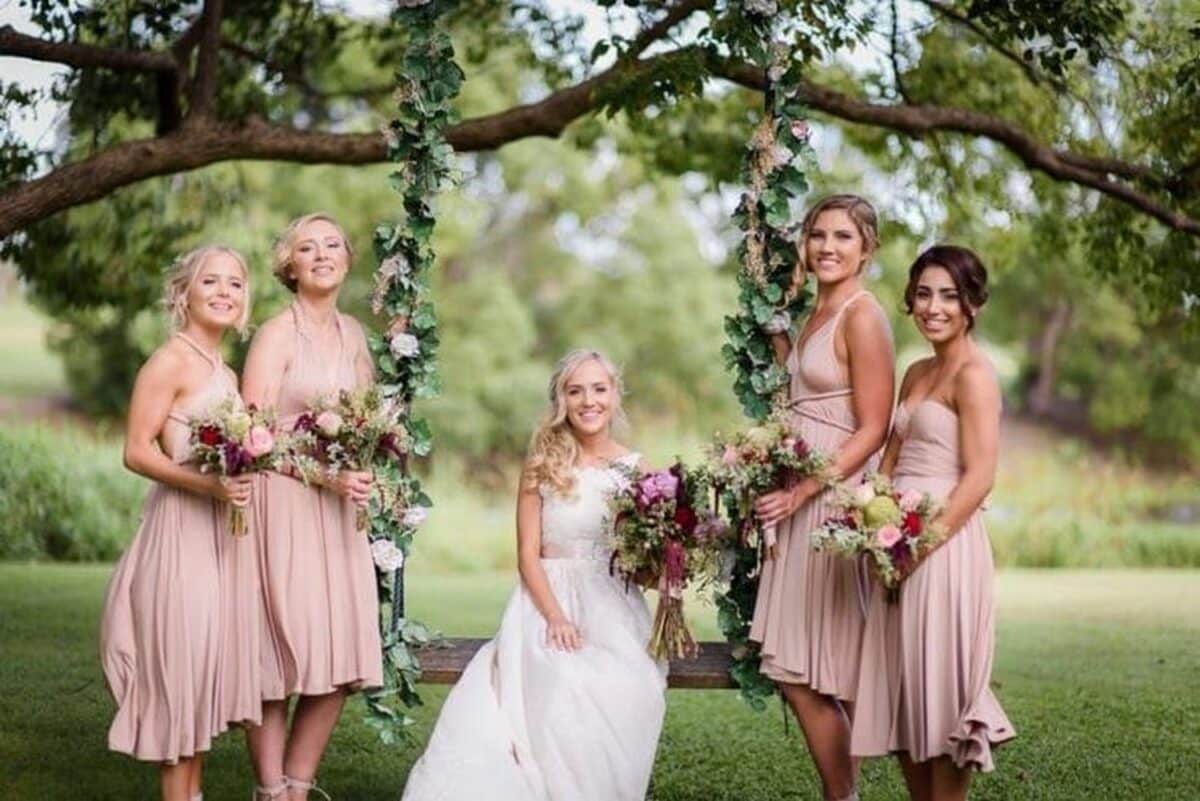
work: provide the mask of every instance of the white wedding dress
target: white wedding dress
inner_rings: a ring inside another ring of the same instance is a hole
[[[612,467],[576,468],[577,487],[572,498],[561,498],[542,490],[542,564],[560,607],[581,632],[584,647],[572,653],[555,650],[546,645],[546,623],[522,584],[509,599],[497,636],[480,649],[447,697],[426,750],[410,772],[403,801],[641,801],[646,795],[665,709],[665,665],[657,664],[646,651],[651,619],[641,593],[608,573],[611,533],[608,499],[621,478]],[[619,462],[636,465],[637,454],[626,454]]]

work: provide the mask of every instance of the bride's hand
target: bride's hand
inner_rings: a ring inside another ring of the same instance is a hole
[[[582,647],[583,639],[575,625],[566,619],[552,621],[547,624],[546,644],[552,648],[565,651],[574,651]]]

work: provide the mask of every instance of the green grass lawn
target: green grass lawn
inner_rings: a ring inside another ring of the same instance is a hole
[[[976,781],[973,799],[1105,800],[1195,799],[1200,780],[1200,603],[1200,571],[1052,571],[1016,570],[1003,572],[999,581],[1001,611],[994,685],[1020,736],[998,753],[997,772]],[[99,671],[96,634],[103,591],[111,566],[5,565],[0,566],[0,797],[7,799],[123,799],[156,797],[155,769],[105,750],[105,737],[112,708]],[[652,799],[816,799],[821,796],[795,725],[785,727],[777,704],[765,714],[752,713],[731,692],[672,691],[651,792]],[[352,702],[329,748],[321,779],[338,801],[393,801],[430,730],[446,689],[429,687],[426,706],[416,711],[415,744],[389,748],[379,744],[361,722],[361,705]],[[507,572],[411,575],[411,613],[451,634],[491,633],[515,578]],[[240,735],[222,737],[209,760],[205,796],[213,801],[248,798],[251,776]],[[862,783],[863,799],[903,799],[900,774],[889,760],[868,763]],[[707,611],[694,607],[698,635],[715,636]]]

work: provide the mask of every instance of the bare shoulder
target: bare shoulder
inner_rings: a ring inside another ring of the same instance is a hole
[[[357,318],[351,315],[340,312],[338,312],[342,324],[352,336],[365,340],[366,336],[365,328]]]
[[[284,356],[288,356],[293,348],[295,340],[295,328],[294,319],[289,310],[284,310],[258,326],[251,341],[250,350],[258,353],[267,352]]]
[[[998,378],[994,367],[986,357],[980,354],[967,361],[956,373],[954,379],[954,391],[957,402],[961,405],[967,406],[1000,407],[1001,393]]]
[[[288,308],[268,319],[257,327],[253,339],[254,343],[261,341],[269,342],[293,336],[295,329],[294,317]]]
[[[891,327],[887,316],[877,299],[869,292],[854,301],[845,309],[843,326],[848,338],[863,341],[886,341],[890,343],[892,339]]]
[[[934,356],[924,358],[914,361],[906,370],[901,384],[902,388],[909,386],[927,374],[934,364]]]
[[[192,352],[176,338],[172,338],[155,350],[138,371],[136,382],[141,385],[150,385],[161,388],[173,387],[178,388],[183,386],[192,366],[191,361]]]

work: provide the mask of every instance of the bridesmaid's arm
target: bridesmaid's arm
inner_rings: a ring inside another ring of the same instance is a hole
[[[959,422],[960,449],[963,471],[958,481],[933,525],[943,531],[941,543],[957,532],[985,500],[994,483],[998,459],[1001,394],[996,378],[986,365],[975,363],[964,366],[956,376],[954,390]]]
[[[205,474],[176,463],[161,450],[157,442],[167,420],[171,407],[184,388],[182,379],[189,367],[184,357],[164,346],[156,352],[138,372],[131,397],[123,456],[124,466],[133,472],[160,483],[223,501],[231,501],[231,495],[217,475]],[[243,504],[249,497],[249,483],[234,478],[230,483],[233,494]]]
[[[241,386],[243,399],[246,404],[264,408],[275,408],[278,403],[283,377],[292,361],[295,344],[285,320],[277,317],[261,326],[251,342],[244,367]]]
[[[830,473],[839,479],[856,473],[883,445],[887,437],[894,399],[894,353],[892,339],[885,323],[871,304],[859,304],[847,309],[844,332],[853,411],[858,425],[833,456]],[[825,489],[817,479],[810,478],[798,485],[797,490],[802,494],[796,508]]]
[[[582,637],[572,622],[567,619],[551,587],[541,562],[541,514],[542,500],[539,491],[527,487],[525,475],[522,473],[517,502],[517,526],[518,566],[521,579],[535,606],[547,622],[546,645],[568,651],[575,650],[582,646]]]
[[[367,386],[373,384],[375,380],[375,369],[366,335],[362,324],[355,318],[348,316],[344,316],[354,331],[354,335],[356,342],[356,352],[354,364],[357,382],[357,386]]]
[[[857,472],[884,443],[888,433],[895,393],[895,359],[892,339],[884,321],[872,304],[858,304],[847,310],[844,331],[852,396],[852,404],[857,422],[857,429],[842,445],[834,460],[833,470],[837,476],[847,476]]]
[[[776,361],[780,366],[785,365],[790,354],[793,345],[792,338],[792,331],[773,334],[769,335],[771,346],[773,350]]]

